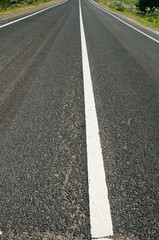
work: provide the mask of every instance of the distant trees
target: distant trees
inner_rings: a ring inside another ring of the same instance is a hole
[[[153,7],[157,7],[155,8],[159,7],[159,0],[139,0],[139,4],[138,5],[141,11],[146,11],[144,10],[148,7],[152,9]]]

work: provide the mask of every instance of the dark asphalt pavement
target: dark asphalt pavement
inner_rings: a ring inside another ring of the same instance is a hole
[[[91,238],[90,231],[86,142],[82,61],[79,15],[79,0],[69,0],[66,3],[24,20],[0,29],[0,157],[1,181],[0,185],[1,193],[1,239],[6,240],[42,239],[47,240],[87,240]],[[99,10],[86,0],[81,0],[82,11],[91,72],[105,168],[114,233],[114,240],[159,240],[159,113],[159,44],[132,29],[106,13]],[[159,35],[137,26],[141,30],[159,40]]]

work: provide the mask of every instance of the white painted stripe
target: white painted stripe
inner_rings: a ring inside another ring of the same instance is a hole
[[[92,2],[94,1],[89,0],[89,2],[102,11],[103,11],[115,18],[126,25],[142,34],[154,41],[158,43],[159,43],[159,40],[156,39],[145,33],[131,25],[122,20],[108,11],[100,7],[94,3]]]
[[[103,238],[92,238],[92,240],[112,240],[112,238],[110,239],[109,237],[105,237]]]
[[[91,234],[92,238],[103,238],[108,237],[113,235],[112,220],[111,221],[110,207],[108,199],[108,194],[105,175],[104,166],[100,141],[98,124],[95,105],[93,90],[89,64],[85,36],[82,15],[81,8],[81,4],[80,0],[79,1],[81,38],[82,58],[84,88],[85,108],[86,128],[87,154],[88,175],[89,193],[90,214]]]
[[[64,1],[54,5],[41,10],[34,13],[21,18],[15,20],[5,24],[1,25],[0,28],[2,28],[15,23],[23,20],[38,14],[45,11],[60,5],[65,3],[69,0],[64,0]]]

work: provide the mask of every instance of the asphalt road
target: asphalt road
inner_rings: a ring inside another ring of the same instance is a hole
[[[1,239],[12,239],[19,240],[24,239],[87,240],[91,238],[90,229],[88,188],[84,96],[79,10],[79,0],[69,0],[65,3],[29,18],[0,29],[0,133],[1,191]],[[86,0],[81,0],[82,12],[96,106],[109,198],[115,240],[159,240],[159,137],[159,44],[151,39],[122,23],[108,14],[98,9]],[[138,26],[136,27],[159,41],[159,36],[150,31]]]

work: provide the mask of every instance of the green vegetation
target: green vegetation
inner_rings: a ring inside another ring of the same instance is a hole
[[[0,0],[0,9],[7,9],[9,6],[10,8],[10,6],[12,2],[11,0]]]
[[[110,0],[100,0],[99,3],[104,6],[106,6],[114,10],[119,11],[123,14],[128,16],[149,27],[159,30],[159,1],[157,0],[117,0],[119,1],[114,0],[108,1]],[[157,4],[156,6],[151,3],[155,3]],[[141,3],[142,1],[142,5]]]
[[[22,7],[26,7],[30,5],[40,5],[38,4],[49,2],[54,0],[0,0],[0,12],[4,12],[4,11],[16,9]]]
[[[139,0],[122,0],[123,3],[128,4],[134,4],[132,5],[138,4]]]
[[[139,0],[139,1],[138,5],[141,11],[145,11],[146,9],[147,8],[153,9],[151,8],[155,7],[155,8],[159,7],[159,1],[157,0]]]

